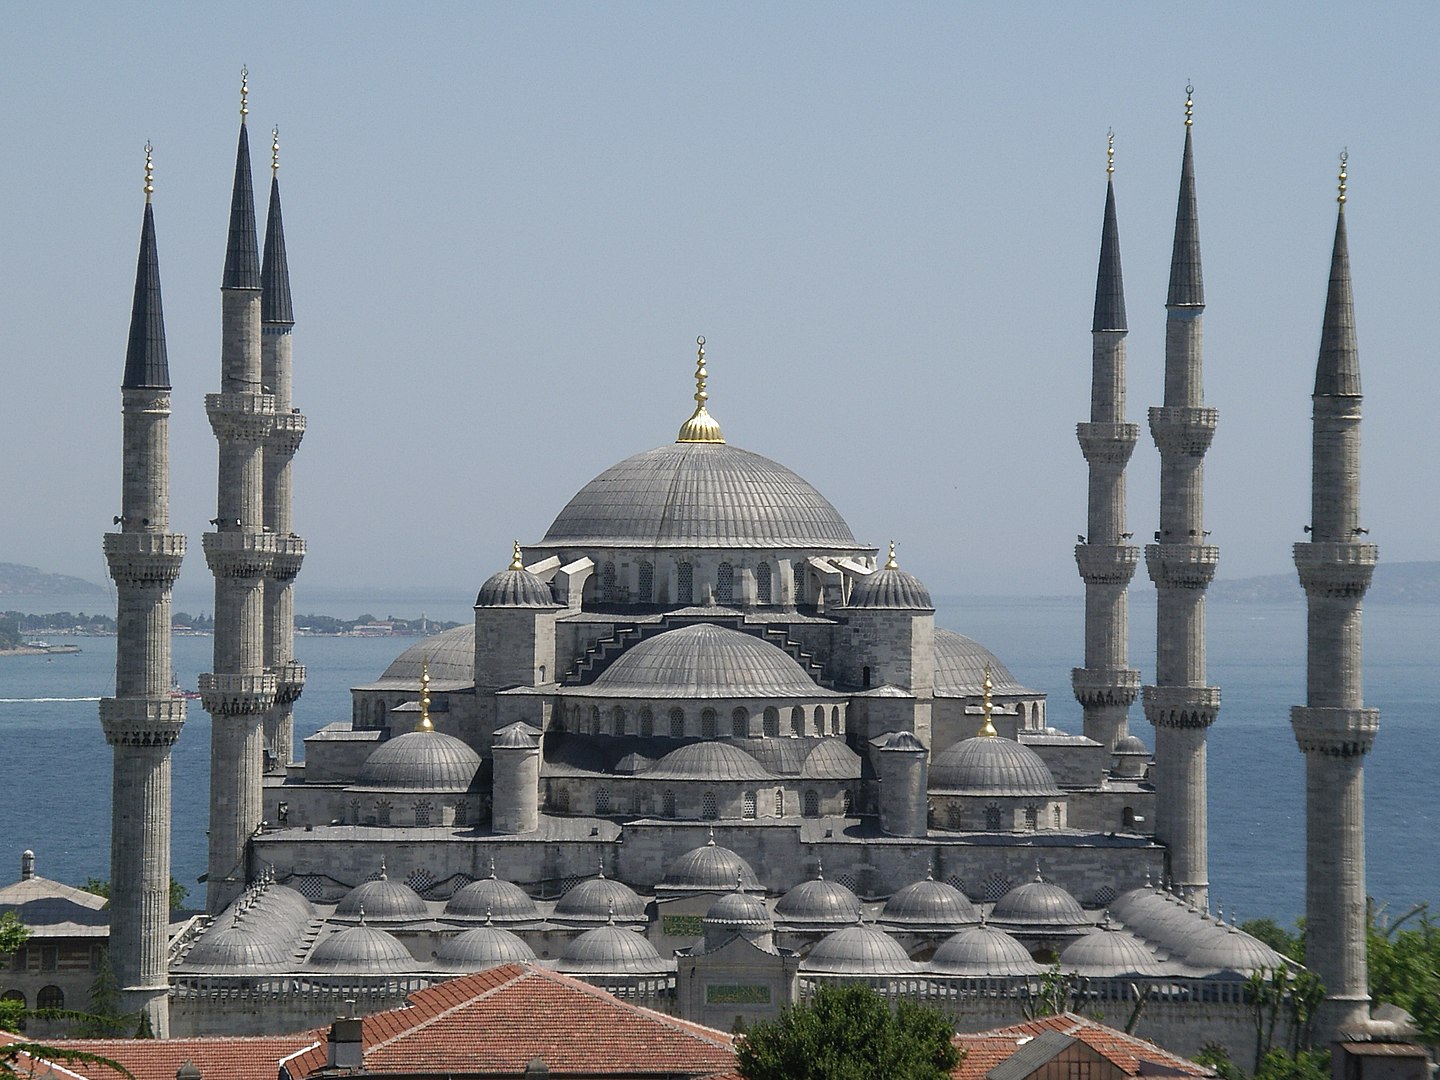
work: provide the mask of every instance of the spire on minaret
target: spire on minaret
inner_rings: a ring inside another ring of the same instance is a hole
[[[153,188],[152,145],[147,142],[145,146],[145,205],[123,382],[124,389],[148,388],[169,389],[170,385],[151,195]]]
[[[1348,153],[1342,152],[1340,159],[1338,209],[1314,394],[1319,395],[1359,397],[1361,393],[1358,353],[1355,329],[1347,234],[1344,211],[1346,198]]]
[[[1107,136],[1107,191],[1096,289],[1092,332],[1127,331],[1127,326],[1118,230],[1113,183],[1114,161],[1114,139],[1112,130]]]
[[[248,110],[248,71],[242,68],[241,117],[229,226],[229,234],[221,288],[246,289],[260,289],[260,266],[246,117]]]
[[[1166,307],[1205,307],[1199,237],[1191,131],[1194,87],[1187,84],[1184,151]]]
[[[262,316],[262,323],[276,325],[294,325],[294,319],[285,246],[278,179],[278,127],[272,129],[271,164],[272,173],[262,267],[260,277]]]

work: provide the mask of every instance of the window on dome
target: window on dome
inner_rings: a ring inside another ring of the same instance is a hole
[[[997,832],[1001,830],[1002,826],[1002,814],[999,806],[992,803],[985,808],[985,827],[986,831]]]
[[[1137,818],[1133,807],[1125,806],[1122,812],[1122,827],[1126,830],[1133,830],[1135,826]]]
[[[824,721],[825,719],[823,706],[816,705],[813,715],[814,727],[814,734],[818,736],[824,735],[825,731]]]
[[[762,562],[757,565],[755,573],[756,581],[757,602],[761,604],[769,604],[773,603],[772,594],[772,583],[771,568],[769,562]]]
[[[778,710],[773,707],[768,707],[764,710],[763,717],[763,734],[767,737],[778,737],[779,731],[779,717]]]
[[[651,737],[654,733],[654,719],[653,712],[648,708],[642,708],[639,717],[639,734],[643,737]]]
[[[804,711],[800,706],[794,706],[791,711],[791,734],[795,736],[800,736],[804,734]]]
[[[746,819],[755,819],[757,816],[757,794],[753,791],[745,791],[742,796],[742,817]]]
[[[732,737],[737,738],[749,737],[749,713],[744,707],[736,707],[732,713]]]
[[[466,799],[461,799],[456,802],[455,807],[454,824],[457,826],[466,826],[470,824],[469,819],[469,805]]]
[[[806,817],[819,817],[819,797],[818,792],[813,789],[807,789],[804,793],[802,814]]]
[[[701,718],[701,738],[714,739],[717,735],[717,722],[715,710],[708,708],[702,711]]]
[[[601,734],[601,716],[599,706],[592,706],[590,717],[590,734],[598,735]]]
[[[719,604],[733,604],[735,599],[734,592],[735,577],[733,564],[727,562],[721,562],[717,569],[715,600]]]
[[[775,794],[775,816],[782,819],[785,816],[784,793],[783,789],[776,789]]]
[[[831,715],[831,735],[839,735],[841,732],[841,723],[840,710],[838,706],[832,706]]]
[[[706,791],[702,797],[702,818],[709,820],[713,820],[718,818],[718,812],[717,801],[715,793],[711,791]]]
[[[677,567],[677,603],[684,605],[694,604],[694,568],[691,562],[680,562]]]
[[[961,831],[963,824],[962,811],[959,805],[952,803],[947,806],[946,813],[946,818],[947,828],[954,831]]]
[[[638,600],[644,603],[652,602],[654,598],[654,566],[652,562],[641,560],[638,565],[637,578]]]
[[[613,729],[613,733],[617,736],[622,736],[626,734],[626,714],[625,709],[621,706],[615,706],[612,713]]]
[[[798,605],[806,602],[805,579],[806,575],[803,563],[797,562],[793,566],[793,580],[794,602]]]
[[[38,991],[36,1002],[37,1010],[64,1009],[65,1000],[63,991],[56,985],[47,985]]]
[[[561,787],[555,793],[555,801],[557,812],[568,814],[570,810],[570,793],[567,788]]]
[[[414,805],[414,809],[415,823],[417,827],[427,827],[431,824],[432,808],[432,804],[427,800],[419,800]]]
[[[681,738],[685,735],[684,724],[684,713],[679,707],[671,708],[669,715],[670,737],[675,738]]]
[[[602,597],[605,603],[614,603],[618,601],[616,568],[613,562],[606,562],[603,566],[601,575]]]
[[[361,800],[357,798],[351,798],[350,803],[351,819],[354,824],[361,824]]]
[[[842,793],[842,812],[847,816],[853,813],[853,794],[850,789],[845,789]]]
[[[1062,812],[1060,807],[1057,803],[1053,808],[1052,814],[1053,818],[1053,828],[1057,831],[1062,830]]]
[[[671,818],[676,818],[676,798],[673,790],[667,790],[663,792],[662,803],[662,811],[664,817]]]
[[[1039,812],[1037,807],[1033,806],[1029,806],[1025,808],[1024,815],[1025,827],[1026,831],[1038,831],[1038,820]]]
[[[376,804],[376,818],[378,825],[387,826],[391,824],[391,803],[385,800],[379,800]]]
[[[597,789],[595,796],[595,813],[599,816],[606,816],[610,814],[611,810],[611,798],[609,788],[602,787]]]

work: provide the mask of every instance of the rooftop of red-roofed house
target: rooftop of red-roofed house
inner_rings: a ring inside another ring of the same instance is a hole
[[[1169,1052],[1145,1040],[1072,1013],[1064,1013],[978,1033],[957,1035],[955,1042],[965,1056],[951,1075],[957,1080],[1018,1080],[1034,1071],[1026,1069],[1029,1057],[1037,1057],[1036,1068],[1060,1053],[1079,1042],[1109,1063],[1118,1075],[1173,1076],[1205,1078],[1216,1076],[1213,1070]]]

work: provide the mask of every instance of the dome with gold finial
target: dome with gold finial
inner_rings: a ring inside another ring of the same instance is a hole
[[[883,567],[855,584],[848,606],[852,608],[927,611],[934,611],[933,600],[927,588],[917,577],[900,568],[896,559],[895,543],[891,540],[888,560]]]
[[[516,540],[512,560],[507,568],[493,575],[481,586],[475,603],[476,607],[550,608],[556,606],[550,587],[536,575],[525,569],[520,544]]]
[[[389,739],[371,753],[359,771],[355,788],[361,790],[449,793],[466,792],[471,788],[482,763],[478,754],[462,740],[435,730],[429,715],[429,680],[428,663],[422,662],[420,707],[421,715],[415,730]]]

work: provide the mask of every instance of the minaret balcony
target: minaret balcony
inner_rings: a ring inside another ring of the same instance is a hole
[[[1220,705],[1221,693],[1219,687],[1165,686],[1150,685],[1142,688],[1143,704],[1146,719],[1155,727],[1191,729],[1206,729],[1215,721]]]
[[[1150,544],[1145,547],[1147,569],[1152,582],[1159,588],[1192,589],[1206,589],[1214,577],[1218,565],[1219,551],[1215,545],[1193,544]]]
[[[274,394],[231,392],[205,394],[205,404],[214,434],[221,441],[261,442],[268,437],[273,429],[276,415]]]
[[[1140,689],[1140,672],[1133,668],[1072,668],[1072,686],[1077,700],[1083,707],[1106,706],[1117,706],[1128,707],[1136,700]]]
[[[267,573],[272,580],[284,583],[292,582],[298,574],[307,551],[305,540],[301,537],[291,534],[286,536],[275,535],[275,554]]]
[[[171,394],[169,390],[150,387],[122,388],[122,414],[166,416],[171,415]]]
[[[1291,709],[1292,728],[1302,753],[1339,757],[1358,757],[1369,753],[1379,728],[1379,710],[1372,708],[1347,708],[1296,706]]]
[[[256,674],[228,674],[206,673],[200,675],[198,681],[203,707],[214,717],[258,715],[269,711],[275,703],[277,692],[277,680],[274,671]]]
[[[1340,541],[1336,542],[1301,542],[1294,545],[1294,559],[1302,586],[1310,597],[1345,599],[1363,597],[1369,587],[1378,558],[1378,548],[1376,544]]]
[[[186,538],[182,534],[147,532],[125,532],[104,534],[103,547],[112,579],[120,586],[151,587],[169,587],[177,579],[186,550]]]
[[[306,417],[297,411],[277,412],[274,416],[273,428],[266,439],[266,449],[290,457],[298,450],[306,430]]]
[[[1218,409],[1211,407],[1164,406],[1150,408],[1148,413],[1149,425],[1153,440],[1163,456],[1176,455],[1199,457],[1205,454],[1212,442],[1218,422]]]
[[[271,533],[235,530],[228,530],[223,532],[205,533],[201,538],[208,566],[215,576],[243,579],[263,577],[273,562],[279,537]]]
[[[1133,545],[1110,545],[1081,543],[1075,546],[1075,558],[1080,575],[1086,584],[1109,585],[1129,585],[1139,561],[1139,548]]]
[[[303,664],[290,660],[272,668],[276,678],[276,705],[294,704],[302,694],[306,678],[306,670]]]
[[[1083,422],[1076,425],[1077,437],[1087,464],[1095,465],[1104,464],[1122,466],[1128,462],[1139,437],[1139,425],[1132,423],[1115,423]]]
[[[186,718],[185,699],[167,696],[156,698],[127,697],[123,698],[102,698],[99,704],[99,715],[107,742],[112,746],[129,746],[140,747],[171,746],[177,741]]]

